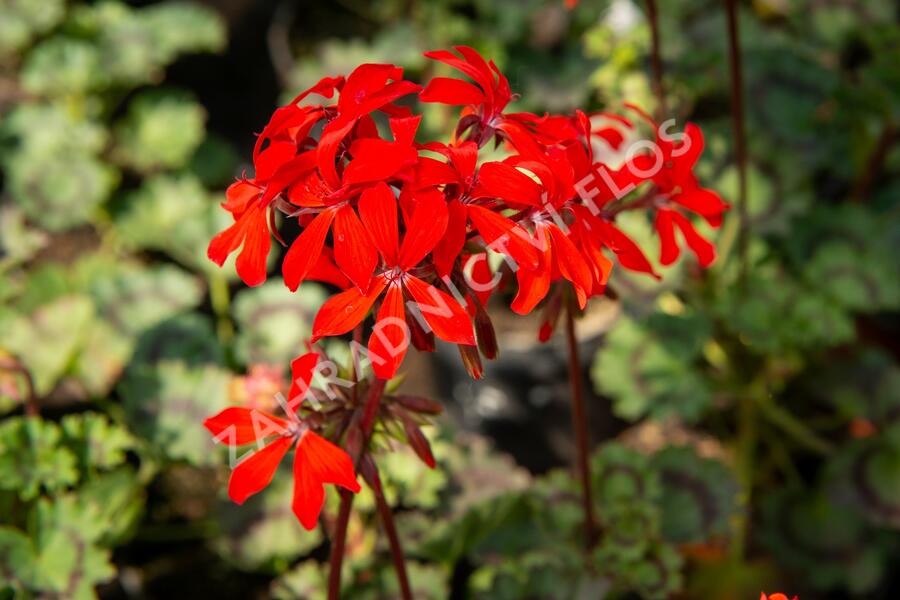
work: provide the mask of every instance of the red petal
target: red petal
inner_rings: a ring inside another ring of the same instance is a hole
[[[259,492],[270,483],[279,464],[292,444],[292,438],[287,436],[281,436],[263,448],[254,452],[238,464],[233,471],[230,478],[228,492],[231,499],[238,504],[242,504],[248,497]]]
[[[465,308],[458,303],[454,298],[432,286],[413,276],[406,276],[403,284],[415,301],[422,315],[437,337],[447,342],[468,345],[475,345],[474,329]]]
[[[648,273],[659,279],[652,266],[638,245],[620,230],[611,224],[604,221],[598,220],[603,236],[603,243],[616,253],[617,258],[622,266],[630,270]]]
[[[272,177],[279,168],[296,155],[297,147],[293,142],[273,142],[255,158],[256,175],[255,178],[258,181],[265,181]]]
[[[584,258],[570,239],[555,225],[548,225],[552,245],[553,257],[563,277],[570,281],[575,288],[580,307],[585,307],[587,295],[591,290],[593,281],[591,272]]]
[[[433,102],[456,106],[463,105],[482,104],[486,99],[484,93],[473,84],[457,79],[441,77],[435,77],[428,84],[424,90],[420,93],[419,97],[422,102]]]
[[[317,262],[322,250],[327,234],[335,215],[335,209],[326,209],[317,215],[313,220],[293,242],[285,257],[282,267],[282,271],[285,283],[294,292],[306,278],[309,272]]]
[[[316,263],[308,273],[306,279],[328,283],[343,290],[352,285],[345,275],[338,269],[333,260],[333,250],[329,247],[325,245]]]
[[[675,238],[675,234],[674,223],[672,219],[672,211],[663,209],[657,211],[655,223],[655,228],[658,234],[660,241],[660,260],[661,264],[668,266],[676,261],[680,253],[680,249]]]
[[[452,201],[447,204],[448,210],[448,224],[444,235],[433,249],[432,256],[436,271],[440,277],[448,276],[456,260],[459,256],[465,244],[467,220],[467,210],[464,204],[457,201]]]
[[[384,289],[386,282],[383,277],[378,277],[373,282],[368,294],[362,295],[355,286],[330,298],[320,308],[314,320],[312,341],[313,343],[322,337],[340,335],[349,331],[364,320],[372,305]]]
[[[551,249],[550,244],[543,229],[536,231],[537,239],[543,245],[543,250],[540,254],[540,262],[535,269],[529,270],[519,268],[516,275],[518,283],[518,292],[511,305],[511,309],[518,314],[528,314],[548,293],[551,280]]]
[[[474,205],[468,205],[468,215],[474,226],[485,242],[493,250],[506,253],[510,256],[524,269],[533,269],[539,264],[538,252],[531,237],[523,228],[507,218],[486,208]]]
[[[444,234],[449,220],[447,204],[441,196],[429,195],[417,195],[412,217],[407,224],[406,233],[400,250],[399,265],[402,269],[407,270],[417,265],[435,246]]]
[[[715,246],[698,234],[693,225],[689,220],[678,212],[672,211],[672,218],[681,231],[688,246],[696,256],[701,267],[705,268],[710,266],[714,261],[716,257]]]
[[[259,285],[266,280],[266,262],[271,243],[267,220],[267,208],[254,204],[231,226],[214,237],[208,245],[207,256],[220,267],[231,252],[244,243],[236,262],[237,271],[242,280],[249,286]]]
[[[305,395],[309,388],[313,373],[319,359],[319,355],[314,352],[310,352],[298,357],[291,362],[291,384],[288,396],[289,406],[293,411],[298,405],[302,403]]]
[[[375,324],[372,334],[369,339],[369,359],[372,363],[374,373],[379,378],[388,380],[394,377],[404,358],[410,342],[410,332],[405,320],[404,300],[400,285],[392,282],[388,287]]]
[[[375,245],[388,265],[393,267],[398,261],[398,252],[399,238],[397,214],[397,201],[390,187],[383,183],[378,183],[373,187],[365,190],[361,195],[359,202],[359,208],[360,216]]]
[[[507,203],[541,207],[542,203],[543,189],[535,180],[511,165],[497,162],[490,162],[482,165],[478,173],[478,184],[472,195],[477,198],[483,197],[500,199]]]
[[[342,181],[344,185],[378,181],[388,179],[406,167],[414,165],[417,159],[418,155],[414,147],[384,140],[375,138],[363,138],[353,142],[350,153],[353,157],[343,172]]]
[[[310,530],[315,529],[324,501],[324,484],[329,483],[339,485],[357,494],[361,489],[356,477],[351,458],[344,450],[311,431],[307,431],[301,438],[297,446],[294,463],[294,496],[292,506],[293,511],[305,529]]]
[[[672,196],[671,200],[690,210],[705,217],[717,217],[729,209],[729,205],[723,201],[719,195],[713,191],[705,188],[694,187],[686,189],[682,193]]]
[[[226,191],[226,195],[227,201],[221,206],[236,215],[243,214],[248,208],[251,202],[258,199],[262,191],[258,185],[245,179],[242,179],[230,185]]]
[[[257,442],[272,434],[283,434],[287,429],[288,425],[287,421],[257,410],[240,407],[230,407],[207,419],[203,423],[205,428],[213,435],[215,440],[231,446],[238,446]]]
[[[373,273],[378,260],[378,254],[368,234],[351,206],[345,205],[338,210],[335,218],[333,235],[334,249],[334,255],[337,265],[341,270],[357,287],[361,293],[366,293]]]

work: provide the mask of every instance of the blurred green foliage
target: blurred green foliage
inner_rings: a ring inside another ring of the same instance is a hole
[[[446,598],[451,591],[475,598],[568,597],[755,597],[774,582],[804,597],[869,597],[888,584],[900,539],[900,371],[896,363],[896,314],[900,308],[897,123],[900,119],[900,38],[896,9],[887,1],[756,0],[740,4],[748,106],[751,241],[745,262],[738,257],[734,217],[718,232],[719,262],[701,277],[690,263],[669,269],[663,283],[616,272],[622,313],[595,358],[590,376],[623,421],[682,433],[646,449],[614,441],[599,447],[591,465],[602,535],[585,563],[578,487],[565,470],[533,476],[477,438],[444,426],[428,431],[439,466],[431,472],[411,452],[382,453],[378,459],[387,498],[395,506],[416,598]],[[0,1],[0,411],[0,596],[91,598],[134,577],[132,548],[186,546],[214,566],[192,576],[246,585],[275,598],[324,598],[327,541],[321,531],[304,532],[289,513],[290,472],[280,470],[272,486],[239,509],[224,499],[227,453],[214,447],[199,423],[228,404],[266,404],[284,385],[285,368],[309,334],[310,317],[327,292],[311,283],[294,296],[275,281],[254,289],[231,287],[233,268],[217,269],[205,258],[206,241],[229,222],[217,203],[249,146],[236,149],[205,128],[210,108],[166,80],[165,69],[184,54],[224,50],[227,30],[221,17],[201,6],[167,0],[137,9],[119,1]],[[287,98],[324,76],[348,72],[362,61],[402,63],[414,79],[442,71],[422,58],[421,51],[465,42],[492,56],[509,77],[522,110],[618,109],[625,100],[654,109],[649,73],[650,36],[641,1],[583,0],[570,12],[561,0],[348,1],[317,6],[309,21],[280,9],[270,36],[282,35],[290,54],[276,59]],[[673,117],[702,124],[708,145],[698,172],[728,200],[736,201],[722,3],[712,0],[658,2],[668,102]],[[399,595],[369,491],[356,498],[343,574],[347,597],[375,599]],[[445,138],[452,111],[426,106],[428,134]],[[622,223],[647,248],[656,249],[651,226],[636,214]],[[149,582],[172,564],[140,571]],[[329,492],[326,519],[336,512],[336,496]],[[403,433],[387,432],[379,441],[402,440]]]

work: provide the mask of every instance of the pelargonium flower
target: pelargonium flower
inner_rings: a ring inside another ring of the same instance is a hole
[[[256,174],[252,179],[243,179],[230,186],[224,207],[233,214],[235,223],[212,239],[208,249],[208,257],[221,266],[229,254],[242,246],[237,262],[237,272],[248,286],[260,285],[266,279],[266,261],[271,244],[270,233],[280,239],[274,224],[272,205],[286,192],[290,200],[303,207],[310,197],[319,198],[318,206],[326,205],[325,198],[336,204],[351,194],[350,186],[387,176],[384,167],[391,159],[377,142],[357,143],[355,150],[358,159],[343,179],[338,175],[337,153],[354,129],[358,135],[354,138],[377,138],[377,130],[369,113],[376,111],[399,117],[408,116],[408,110],[393,104],[400,97],[418,91],[420,86],[402,79],[402,69],[393,65],[367,64],[357,68],[346,78],[325,78],[276,111],[257,140],[253,155]],[[315,264],[318,253],[309,266],[294,260],[296,251],[287,264],[286,280],[297,285]],[[330,98],[337,91],[339,95],[337,105],[297,106],[298,102],[313,93]],[[318,142],[308,136],[313,128],[324,120],[325,124]]]
[[[335,484],[355,493],[360,491],[351,458],[345,451],[314,432],[308,423],[298,417],[292,408],[287,411],[287,420],[259,410],[240,407],[230,407],[203,422],[214,438],[231,446],[258,445],[258,449],[240,461],[231,473],[228,489],[229,497],[238,504],[264,489],[271,481],[281,461],[292,445],[295,449],[293,465],[294,487],[292,510],[305,529],[315,529],[324,501],[324,484]],[[317,353],[308,353],[296,359],[292,364],[293,382],[289,406],[299,403],[309,386],[318,357]]]
[[[656,212],[655,227],[660,238],[660,262],[664,265],[672,264],[680,256],[680,247],[676,239],[676,228],[680,231],[687,245],[695,255],[702,267],[708,267],[715,259],[715,246],[698,233],[692,223],[683,213],[687,211],[701,216],[713,227],[720,227],[724,213],[730,208],[715,191],[701,187],[693,169],[704,148],[704,140],[701,128],[689,122],[678,140],[673,136],[666,135],[651,117],[636,107],[631,107],[650,123],[656,134],[655,144],[659,151],[659,155],[644,153],[635,156],[629,167],[632,171],[653,173],[649,179],[657,186],[658,193],[654,201]]]
[[[369,310],[379,298],[384,297],[377,315],[375,328],[369,342],[369,350],[376,375],[385,379],[393,377],[406,353],[408,332],[403,326],[407,321],[407,298],[437,337],[452,344],[475,345],[473,326],[465,310],[457,300],[416,276],[418,266],[444,235],[448,220],[447,206],[443,199],[430,195],[419,197],[405,223],[405,232],[401,245],[398,218],[398,203],[393,191],[386,184],[380,183],[363,193],[359,202],[360,216],[381,257],[381,270],[373,279],[370,289],[364,294],[354,287],[332,297],[320,308],[313,325],[313,342],[322,337],[338,335],[348,332],[364,320]],[[419,318],[413,313],[410,318]]]

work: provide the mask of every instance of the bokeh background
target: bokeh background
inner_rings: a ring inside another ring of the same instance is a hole
[[[253,141],[275,107],[324,76],[347,73],[362,62],[397,62],[417,81],[443,70],[422,57],[421,51],[465,43],[494,58],[522,96],[517,107],[533,111],[620,110],[626,100],[654,110],[646,4],[638,0],[582,0],[569,9],[562,0],[342,0],[324,3],[281,0],[133,1],[1,0],[0,5],[0,516],[0,598],[322,598],[328,542],[320,531],[304,532],[291,515],[289,472],[240,509],[224,498],[228,455],[211,443],[200,422],[229,404],[268,405],[285,384],[285,366],[301,351],[315,310],[332,290],[310,283],[291,295],[276,277],[251,290],[204,258],[208,238],[228,224],[222,190],[247,167]],[[750,244],[746,261],[737,260],[735,216],[715,235],[721,257],[708,273],[685,259],[660,282],[616,270],[610,296],[595,303],[578,325],[595,449],[592,465],[603,535],[587,569],[582,561],[577,488],[566,466],[573,455],[563,343],[537,344],[538,317],[513,319],[501,298],[492,309],[503,353],[478,383],[468,379],[451,349],[406,359],[404,390],[442,400],[447,411],[427,430],[440,466],[431,472],[409,452],[385,454],[382,471],[408,556],[416,598],[757,598],[761,590],[797,593],[802,598],[896,598],[900,592],[900,272],[900,39],[900,9],[890,0],[755,0],[738,2],[747,111]],[[702,125],[708,144],[699,169],[704,183],[734,202],[739,181],[734,160],[724,1],[668,0],[659,3],[661,47],[669,117]],[[362,493],[350,527],[344,589],[348,598],[394,598],[397,589],[369,495]],[[427,135],[444,137],[453,114],[433,105],[425,106]],[[657,246],[649,223],[636,214],[623,225],[655,255]],[[329,495],[326,522],[337,505]]]

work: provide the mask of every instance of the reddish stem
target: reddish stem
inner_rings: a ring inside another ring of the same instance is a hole
[[[377,470],[372,462],[375,481],[370,483],[376,502],[376,506],[388,539],[393,563],[397,576],[403,600],[412,600],[413,596],[409,582],[402,546],[397,532],[391,509],[384,496]]]
[[[16,372],[21,374],[25,380],[26,388],[26,394],[23,406],[25,416],[35,417],[39,416],[39,411],[33,378],[30,372],[24,364],[18,359],[12,357],[8,359],[0,359],[0,369]]]
[[[746,273],[749,223],[747,203],[747,158],[743,93],[743,77],[738,23],[737,6],[735,0],[725,0],[727,12],[727,21],[729,44],[729,61],[731,81],[732,124],[734,133],[735,147],[735,159],[738,167],[739,185],[737,204],[740,223],[738,235],[738,249],[740,260],[742,277]]]
[[[328,600],[338,600],[340,596],[341,570],[346,540],[347,528],[353,501],[353,493],[340,489],[341,501],[337,521],[332,541],[329,566]],[[385,380],[376,378],[371,384],[368,390],[362,418],[360,424],[366,442],[363,447],[364,448],[373,429],[381,398],[386,382]]]
[[[647,11],[651,34],[651,61],[653,73],[653,85],[654,91],[657,101],[657,119],[660,123],[667,114],[663,81],[663,70],[661,56],[657,6],[655,0],[646,0]]]
[[[336,524],[332,540],[329,565],[328,600],[340,600],[341,575],[348,525],[354,494],[344,489],[340,489],[340,505]]]
[[[581,481],[586,543],[587,550],[593,548],[596,538],[596,523],[594,514],[589,466],[589,437],[585,402],[577,339],[575,334],[574,315],[574,309],[570,300],[565,308],[566,332],[568,347],[569,376],[571,388],[572,412],[572,425],[576,436],[577,466]]]

